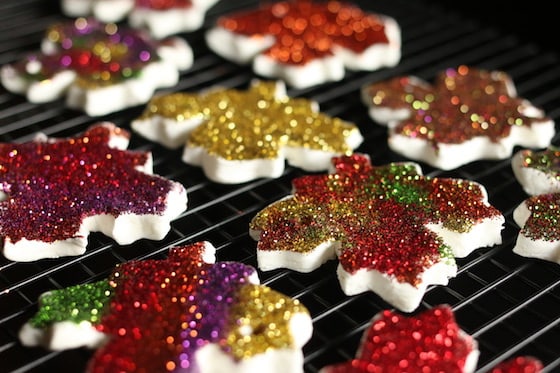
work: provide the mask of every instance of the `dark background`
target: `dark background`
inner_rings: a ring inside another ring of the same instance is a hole
[[[553,6],[553,2],[542,0],[525,1],[518,4],[514,2],[483,0],[455,1],[444,0],[431,0],[436,4],[452,12],[456,12],[473,19],[480,21],[482,26],[498,28],[510,34],[514,34],[523,40],[537,43],[543,47],[560,50],[560,42],[558,39],[558,13]]]

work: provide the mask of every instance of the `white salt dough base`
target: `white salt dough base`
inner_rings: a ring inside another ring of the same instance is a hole
[[[514,247],[513,252],[521,256],[540,259],[560,264],[560,241],[549,241],[541,239],[531,239],[520,233],[519,233]],[[513,210],[513,219],[518,226],[523,227],[531,215],[531,213],[525,202],[523,202]]]
[[[97,19],[106,23],[122,21],[134,7],[135,0],[61,0],[61,10],[66,16],[73,17],[84,17],[92,15]]]
[[[205,15],[207,10],[220,0],[192,0],[192,7],[184,8],[174,8],[166,10],[157,10],[140,7],[136,7],[130,12],[128,21],[131,26],[137,28],[146,28],[153,37],[160,39],[175,34],[197,30],[202,27],[205,19]]]
[[[550,121],[532,125],[532,129],[525,127],[512,127],[509,137],[505,138],[498,142],[493,142],[487,137],[476,137],[459,144],[447,144],[439,143],[437,152],[429,142],[422,139],[409,137],[394,133],[393,129],[389,129],[388,145],[393,151],[413,160],[422,161],[434,167],[444,170],[451,170],[477,160],[498,160],[505,159],[511,156],[513,149],[516,145],[527,147],[545,147],[549,146],[555,132],[554,122]]]
[[[74,71],[61,71],[47,81],[29,81],[25,79],[10,65],[4,65],[0,70],[0,80],[4,87],[11,92],[25,95],[29,102],[36,103],[46,103],[60,98],[66,95],[66,103],[69,108],[82,110],[91,116],[101,116],[130,107],[148,102],[157,89],[175,86],[179,80],[180,72],[190,68],[193,62],[193,52],[189,45],[181,38],[170,38],[168,44],[158,48],[158,53],[160,60],[146,65],[138,76],[106,87],[88,88],[75,83],[77,75]],[[43,43],[42,50],[50,50],[54,47],[48,43]],[[29,66],[34,63],[28,63],[28,69],[35,70],[39,67]]]
[[[519,150],[512,158],[511,164],[513,173],[525,192],[530,195],[536,195],[560,192],[560,180],[552,175],[532,167],[524,167],[524,150]]]
[[[271,159],[228,160],[216,155],[208,153],[207,150],[201,147],[192,147],[187,145],[184,149],[182,159],[185,163],[201,167],[209,179],[215,182],[226,184],[242,183],[263,177],[274,178],[280,177],[284,171],[286,162],[292,166],[300,168],[306,171],[312,172],[325,170],[329,168],[332,158],[339,155],[331,152],[304,148],[285,147],[281,149],[278,157]],[[351,149],[356,149],[364,139],[356,129],[346,141]]]
[[[201,118],[187,119],[178,121],[173,118],[169,118],[158,115],[147,118],[140,118],[134,119],[131,123],[131,127],[134,131],[147,139],[160,144],[170,149],[176,149],[186,145],[190,133],[205,121]]]
[[[337,47],[333,49],[333,55],[322,59],[316,59],[302,65],[294,65],[282,64],[262,53],[275,43],[274,37],[270,35],[262,35],[258,37],[250,37],[236,34],[220,27],[215,27],[208,30],[205,36],[209,48],[219,55],[238,64],[247,64],[252,61],[253,69],[256,74],[269,78],[277,78],[281,79],[294,88],[304,88],[332,81],[341,81],[345,74],[345,69],[372,71],[385,67],[392,67],[398,64],[401,58],[401,33],[400,28],[394,19],[386,16],[380,16],[384,23],[387,37],[389,41],[387,44],[375,44],[358,54],[348,49]]]
[[[82,347],[85,347],[93,349],[101,346],[108,340],[107,336],[103,333],[96,330],[91,323],[86,321],[79,323],[65,321],[63,322],[56,322],[47,329],[41,329],[33,327],[30,323],[25,323],[19,331],[19,339],[22,344],[29,347],[41,346],[50,350],[57,351]]]

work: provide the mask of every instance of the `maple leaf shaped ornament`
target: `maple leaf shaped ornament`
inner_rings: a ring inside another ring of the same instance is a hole
[[[373,71],[381,68],[395,66],[401,59],[401,40],[400,29],[395,19],[384,15],[369,13],[350,3],[335,1],[323,1],[297,0],[262,4],[256,9],[225,15],[218,19],[215,26],[206,32],[206,40],[209,48],[222,57],[240,64],[247,64],[251,62],[255,73],[265,77],[283,79],[288,85],[298,88],[304,88],[330,81],[338,81],[344,78],[345,69]]]
[[[523,149],[517,152],[512,159],[511,163],[514,174],[523,189],[530,197],[521,202],[513,211],[513,219],[520,228],[513,252],[521,256],[546,260],[560,264],[560,231],[557,226],[560,218],[560,152],[555,146],[551,146],[541,151],[535,151],[528,149]]]
[[[217,0],[98,0],[61,0],[61,7],[64,14],[73,17],[81,17],[92,16],[96,19],[108,23],[121,21],[128,17],[128,23],[135,28],[143,28],[149,31],[152,36],[159,39],[178,33],[198,30],[203,24],[206,11],[219,1]]]
[[[207,177],[212,181],[229,184],[246,182],[261,177],[280,177],[285,168],[285,163],[310,171],[328,170],[332,156],[351,153],[364,141],[359,129],[355,124],[319,112],[316,102],[302,98],[291,98],[286,95],[286,87],[282,81],[266,81],[254,80],[247,91],[217,87],[199,94],[177,93],[156,96],[148,104],[143,114],[131,122],[132,129],[142,136],[170,148],[184,147],[182,158],[186,163],[202,167]]]
[[[455,319],[454,311],[447,305],[440,305],[415,315],[408,316],[389,310],[385,310],[374,316],[365,331],[360,342],[355,358],[348,362],[329,365],[322,368],[319,373],[370,373],[377,372],[394,373],[424,371],[467,373],[474,372],[478,361],[479,353],[477,341],[460,328]]]
[[[129,142],[129,133],[109,122],[100,122],[92,126],[81,135],[69,138],[50,138],[40,135],[33,141],[22,143],[0,143],[0,234],[3,240],[2,248],[5,258],[16,261],[31,261],[44,258],[78,255],[85,253],[89,232],[99,231],[115,240],[118,244],[128,244],[142,238],[158,240],[164,238],[170,228],[170,222],[186,209],[187,199],[186,190],[181,184],[153,174],[151,153],[125,150]]]
[[[413,311],[419,304],[428,286],[432,284],[447,285],[448,279],[456,275],[457,268],[454,257],[467,257],[474,249],[501,243],[504,216],[488,203],[485,188],[476,182],[449,178],[432,178],[421,174],[420,167],[414,163],[394,163],[376,167],[372,166],[367,155],[356,153],[352,155],[333,158],[334,172],[329,174],[303,176],[293,180],[293,193],[263,209],[250,221],[250,235],[257,241],[257,259],[259,268],[265,271],[283,267],[303,272],[311,272],[328,260],[338,257],[337,275],[343,291],[349,296],[371,290],[393,306],[405,312]]]
[[[388,144],[391,149],[411,159],[423,161],[432,166],[445,170],[452,169],[480,159],[504,159],[510,157],[515,146],[543,148],[549,146],[555,133],[555,122],[549,117],[545,116],[543,111],[524,98],[517,97],[516,89],[510,76],[501,71],[490,71],[462,65],[457,68],[449,68],[439,73],[432,85],[415,76],[396,77],[388,80],[365,85],[362,89],[362,98],[373,121],[389,127]]]
[[[41,43],[41,50],[27,55],[19,61],[1,66],[0,81],[7,90],[14,93],[25,95],[28,101],[34,103],[46,103],[65,97],[67,107],[83,111],[90,116],[101,116],[137,105],[146,103],[157,89],[174,86],[178,81],[180,73],[192,65],[193,57],[192,50],[183,38],[175,37],[156,41],[143,31],[116,24],[99,22],[91,18],[79,18],[55,23],[49,26]]]
[[[27,346],[40,345],[53,350],[69,349],[84,346],[97,349],[87,367],[87,372],[124,372],[141,370],[148,372],[178,371],[191,372],[230,372],[239,373],[260,371],[273,372],[303,372],[303,354],[301,348],[311,338],[313,326],[309,312],[302,303],[259,283],[257,272],[253,267],[237,262],[215,262],[215,248],[208,242],[197,243],[171,248],[167,259],[129,262],[117,265],[106,280],[47,292],[40,297],[38,312],[21,327],[19,334],[20,341]]]

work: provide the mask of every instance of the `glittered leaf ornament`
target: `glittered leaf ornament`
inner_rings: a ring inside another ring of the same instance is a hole
[[[504,219],[501,213],[489,204],[484,186],[469,180],[422,176],[419,165],[412,163],[394,163],[382,166],[372,166],[367,155],[357,153],[350,155],[333,158],[334,172],[326,175],[309,175],[293,179],[293,194],[264,208],[250,222],[250,235],[258,241],[257,256],[259,268],[266,270],[284,267],[303,272],[312,271],[328,260],[339,257],[337,273],[343,291],[349,296],[370,290],[398,309],[409,312],[417,307],[430,283],[446,285],[449,278],[455,277],[457,268],[454,258],[467,256],[477,248],[500,243]]]
[[[167,259],[136,261],[117,265],[106,280],[48,292],[40,296],[38,312],[20,329],[19,337],[23,344],[29,346],[41,345],[57,350],[86,346],[98,349],[88,364],[87,371],[91,373],[146,371],[144,372],[231,372],[236,373],[263,371],[277,373],[303,371],[303,355],[301,348],[311,338],[312,324],[309,311],[298,301],[259,284],[255,268],[236,262],[215,262],[215,248],[208,242],[198,242],[193,244],[171,248]]]
[[[156,41],[143,32],[120,25],[99,22],[93,19],[80,18],[52,24],[46,31],[41,46],[41,51],[28,55],[20,61],[2,66],[0,73],[1,82],[8,91],[26,96],[29,101],[35,103],[49,102],[65,96],[67,106],[73,109],[84,110],[89,116],[100,116],[147,102],[157,89],[172,86],[178,82],[180,72],[189,68],[192,64],[193,55],[189,45],[181,38],[177,37]]]
[[[335,1],[294,0],[261,4],[257,9],[244,11],[223,16],[217,20],[216,25],[207,32],[206,39],[209,47],[216,53],[237,63],[244,64],[251,62],[256,73],[265,77],[283,79],[288,85],[299,88],[308,87],[330,81],[338,81],[344,78],[345,69],[370,71],[394,66],[399,62],[401,55],[401,43],[400,28],[394,19],[384,15],[369,13],[350,3]]]
[[[462,330],[456,322],[453,311],[448,305],[441,305],[412,316],[405,316],[393,311],[387,310],[381,312],[375,316],[364,333],[355,358],[348,362],[326,366],[321,369],[319,373],[382,373],[425,372],[467,373],[474,372],[479,356],[478,344],[474,338]]]
[[[512,159],[512,168],[517,179],[526,193],[532,195],[515,208],[513,214],[514,220],[520,229],[513,251],[522,256],[546,260],[560,264],[560,151],[552,146],[542,151],[533,151],[529,149],[519,150]]]
[[[186,209],[187,199],[185,187],[178,183],[153,174],[151,153],[125,150],[129,141],[129,133],[109,122],[100,122],[92,126],[81,135],[69,138],[48,138],[41,134],[33,141],[22,143],[0,143],[0,234],[3,240],[2,247],[4,257],[16,261],[30,261],[38,259],[81,254],[85,252],[89,232],[99,231],[113,238],[120,244],[128,244],[142,238],[161,240],[170,229],[170,222]]]
[[[280,177],[285,168],[285,163],[310,171],[328,170],[332,156],[351,153],[364,139],[355,124],[319,112],[316,102],[303,98],[287,97],[284,83],[280,81],[262,81],[254,80],[247,91],[234,89],[216,88],[197,94],[183,92],[156,96],[150,101],[142,115],[131,123],[132,129],[143,136],[171,148],[184,146],[182,159],[186,163],[202,167],[208,178],[219,183],[241,183],[261,177]]]
[[[523,149],[518,151],[512,158],[511,165],[515,176],[525,192],[530,195],[534,195],[560,192],[560,149],[550,145],[547,149],[540,151],[536,151],[529,149]]]
[[[79,17],[92,16],[103,22],[116,22],[121,21],[128,17],[129,25],[135,28],[144,28],[149,31],[151,35],[157,38],[161,38],[182,32],[193,31],[200,28],[203,24],[206,11],[219,0],[90,0],[61,0],[61,7],[64,14],[73,17]]]
[[[521,227],[514,247],[513,252],[525,257],[537,258],[553,262],[560,264],[560,193],[551,193],[532,196],[526,199],[515,208],[513,212],[513,218],[517,225]]]
[[[411,159],[423,161],[435,167],[443,169],[453,169],[476,160],[487,159],[504,159],[510,157],[515,146],[534,147],[540,148],[549,146],[555,131],[554,121],[526,99],[518,97],[512,78],[503,71],[490,71],[462,65],[457,68],[450,68],[437,74],[433,85],[413,76],[396,77],[388,80],[365,85],[362,89],[362,97],[372,119],[378,123],[389,126],[388,144],[391,149]]]

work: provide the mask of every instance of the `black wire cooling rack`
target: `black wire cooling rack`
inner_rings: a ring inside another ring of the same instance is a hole
[[[188,166],[181,161],[181,151],[171,151],[133,134],[129,149],[150,150],[153,154],[155,173],[183,183],[188,189],[189,205],[187,211],[174,221],[170,232],[163,241],[142,240],[127,246],[119,246],[102,234],[92,233],[85,255],[26,263],[15,263],[0,257],[0,372],[81,372],[93,351],[85,349],[55,352],[21,346],[17,338],[18,329],[36,310],[38,296],[46,291],[105,278],[116,264],[138,259],[165,257],[170,246],[206,240],[217,246],[218,260],[235,260],[256,266],[255,242],[248,236],[248,223],[255,213],[270,203],[291,193],[291,179],[303,174],[301,170],[289,167],[279,179],[262,179],[238,185],[221,185],[209,181],[199,168]],[[514,177],[508,159],[501,161],[478,161],[447,173],[423,165],[424,175],[457,177],[478,181],[487,188],[490,202],[502,211],[506,218],[502,245],[480,249],[458,262],[459,274],[448,285],[431,287],[425,296],[419,310],[446,303],[452,306],[461,327],[477,339],[481,353],[476,371],[486,372],[497,363],[518,355],[531,355],[541,359],[547,372],[560,370],[560,265],[521,257],[511,252],[519,229],[512,220],[512,211],[526,196]],[[366,139],[358,150],[370,155],[373,163],[378,165],[403,159],[388,149],[385,129],[372,122],[360,100],[359,89],[365,84],[404,74],[416,75],[429,80],[440,70],[462,64],[507,71],[513,78],[520,96],[528,98],[560,124],[560,62],[558,53],[453,11],[446,10],[428,1],[387,0],[369,1],[354,1],[364,9],[394,17],[400,24],[403,38],[402,59],[398,66],[373,72],[348,72],[343,81],[302,90],[289,89],[289,95],[315,99],[324,113],[355,122]],[[311,273],[302,274],[287,270],[259,272],[262,283],[302,301],[311,312],[315,329],[312,338],[304,347],[306,372],[316,372],[325,365],[349,360],[353,357],[364,329],[374,314],[389,307],[372,292],[349,297],[342,293],[335,274],[336,262],[332,261]],[[65,107],[62,101],[41,105],[28,103],[25,99],[0,88],[0,142],[29,141],[38,132],[57,137],[74,136],[97,120]],[[203,29],[183,35],[195,51],[194,66],[183,74],[174,91],[199,91],[213,85],[244,88],[255,77],[250,68],[225,61],[208,50],[202,35],[220,14],[255,6],[259,1],[235,1],[222,0],[209,11]],[[36,50],[48,24],[65,18],[54,0],[1,0],[0,5],[0,65],[16,61],[27,52]],[[102,117],[130,130],[130,121],[143,111],[141,106]],[[558,135],[553,142],[559,146]]]

